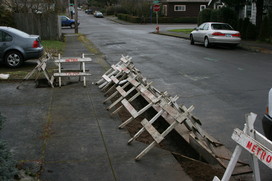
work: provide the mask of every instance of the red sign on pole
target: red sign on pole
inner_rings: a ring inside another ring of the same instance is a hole
[[[160,5],[156,4],[154,4],[153,7],[153,11],[156,12],[160,11]]]

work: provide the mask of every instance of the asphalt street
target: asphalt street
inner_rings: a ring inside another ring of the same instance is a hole
[[[162,91],[167,91],[172,95],[178,95],[180,98],[178,102],[187,106],[194,105],[196,108],[193,113],[202,121],[203,127],[206,131],[226,145],[230,150],[234,150],[235,144],[231,137],[234,128],[238,128],[242,129],[245,122],[245,114],[251,112],[258,114],[255,127],[258,131],[262,132],[261,119],[266,107],[267,97],[268,90],[271,88],[271,78],[272,74],[271,69],[272,63],[271,61],[272,55],[253,52],[244,50],[239,48],[231,49],[224,47],[206,48],[202,45],[190,45],[188,40],[152,34],[155,30],[155,25],[145,24],[141,25],[129,24],[121,24],[100,18],[95,18],[91,15],[87,15],[80,11],[79,18],[81,23],[78,31],[83,34],[95,44],[106,57],[107,61],[111,64],[115,63],[121,55],[128,55],[133,57],[133,61],[136,66],[148,79],[152,80],[155,87]],[[180,28],[192,28],[196,25],[160,25],[161,30]],[[263,180],[271,178],[272,174],[268,174],[263,175]],[[245,160],[250,160],[247,154],[242,154]],[[266,168],[261,165],[263,172],[267,172]]]

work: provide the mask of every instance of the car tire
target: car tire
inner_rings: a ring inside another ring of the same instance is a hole
[[[18,51],[12,51],[8,52],[5,56],[4,61],[7,66],[12,68],[16,68],[21,66],[24,60],[23,61],[23,57],[22,54]]]
[[[208,48],[210,47],[210,43],[208,37],[205,37],[204,41],[204,45],[207,49]]]
[[[69,26],[73,29],[75,28],[75,24],[73,23]]]
[[[195,44],[194,40],[193,35],[190,35],[190,44],[193,45]]]

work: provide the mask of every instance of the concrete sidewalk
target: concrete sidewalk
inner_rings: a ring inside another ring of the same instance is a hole
[[[34,88],[34,82],[30,81],[25,82],[20,90],[16,89],[17,83],[7,82],[1,82],[0,87],[0,111],[7,120],[1,133],[1,138],[7,141],[17,161],[30,167],[36,167],[35,172],[39,173],[41,181],[106,181],[115,180],[125,181],[129,180],[138,181],[163,181],[167,180],[172,181],[179,180],[188,181],[192,180],[183,170],[179,163],[177,162],[170,152],[157,148],[152,149],[149,153],[138,162],[133,160],[147,145],[136,141],[128,147],[127,142],[130,137],[128,131],[117,129],[121,121],[118,117],[111,117],[109,112],[106,111],[106,105],[101,104],[105,98],[99,88],[94,84],[101,76],[105,71],[95,57],[92,57],[94,61],[86,66],[92,74],[88,79],[86,88],[83,87],[83,83],[75,81],[60,88]],[[78,57],[84,52],[87,56],[91,54],[86,47],[79,41],[76,35],[72,34],[66,37],[66,48],[63,56]]]

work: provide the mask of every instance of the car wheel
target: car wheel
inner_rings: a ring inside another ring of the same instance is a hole
[[[193,35],[190,35],[190,44],[193,45],[195,44],[194,40]]]
[[[73,22],[70,26],[71,28],[75,28],[75,24]]]
[[[208,47],[209,49],[210,45],[208,37],[205,37],[204,41],[204,45],[207,49]]]
[[[4,59],[5,63],[8,67],[15,68],[20,67],[23,62],[23,57],[21,53],[17,51],[11,51],[6,54]]]

